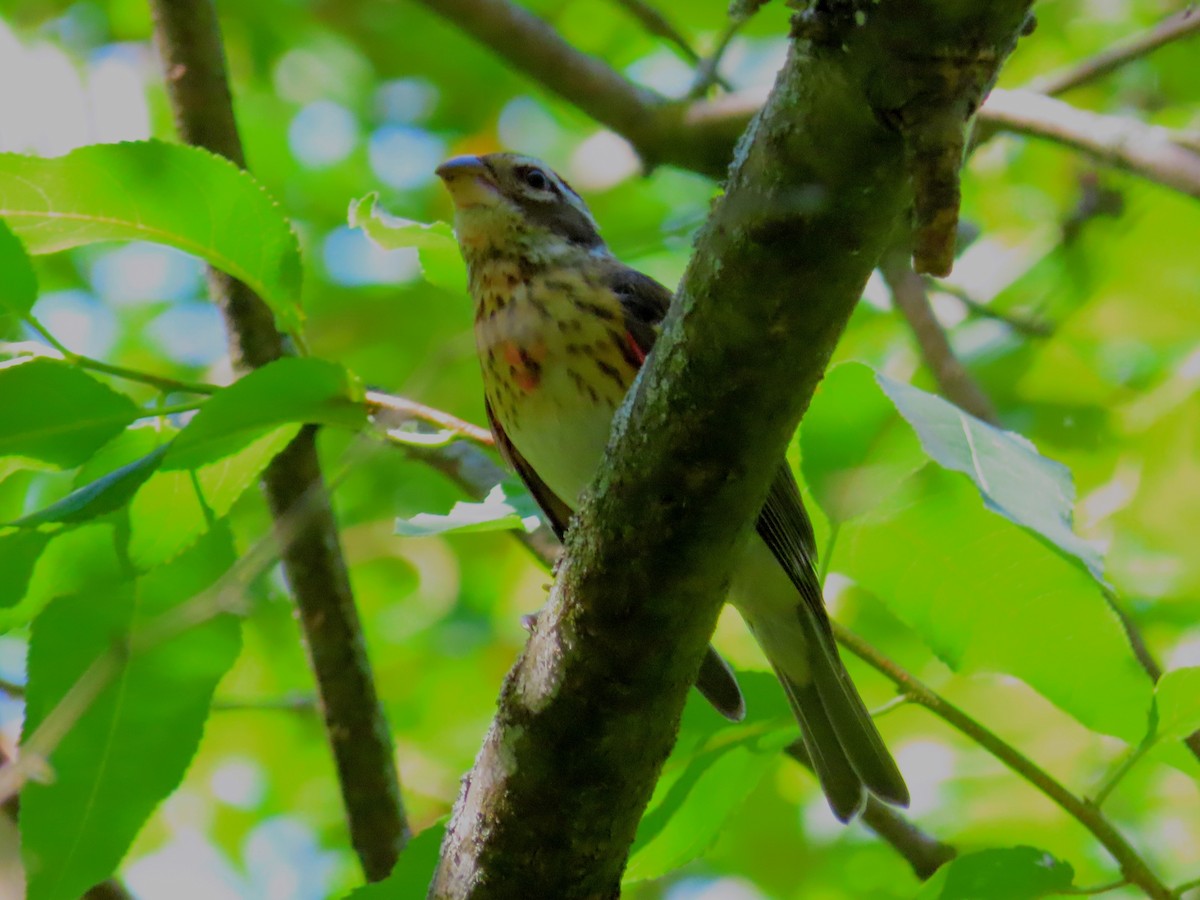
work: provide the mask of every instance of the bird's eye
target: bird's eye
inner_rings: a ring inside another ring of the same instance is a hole
[[[522,171],[521,175],[526,185],[535,190],[546,190],[550,188],[550,182],[546,175],[539,169],[531,167]]]

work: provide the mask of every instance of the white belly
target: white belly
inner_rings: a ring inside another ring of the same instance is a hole
[[[538,391],[519,399],[515,417],[501,423],[514,446],[551,490],[572,509],[577,508],[580,495],[594,477],[607,445],[614,410],[602,400],[599,405],[581,399],[576,388],[562,370],[548,367]]]

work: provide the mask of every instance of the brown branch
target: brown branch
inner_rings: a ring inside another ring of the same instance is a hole
[[[986,750],[1031,784],[1090,831],[1120,865],[1122,875],[1155,900],[1168,900],[1170,892],[1136,851],[1114,827],[1095,805],[1074,795],[1026,756],[882,654],[857,635],[835,622],[834,631],[840,643],[895,684],[914,702],[924,707]]]
[[[863,288],[908,200],[898,135],[882,125],[867,88],[877,75],[891,74],[904,102],[943,74],[922,66],[932,46],[992,47],[996,66],[1010,51],[1029,5],[1023,0],[991,1],[961,8],[882,4],[862,23],[833,21],[830,44],[793,46],[770,99],[747,135],[722,198],[714,206],[657,345],[615,425],[611,448],[570,532],[554,589],[525,651],[505,682],[496,717],[454,809],[431,892],[434,899],[502,897],[611,898],[617,895],[625,858],[713,630],[733,561],[765,496],[770,479]],[[983,90],[968,78],[963,90]]]
[[[366,407],[369,414],[387,413],[397,424],[412,420],[424,422],[453,433],[479,444],[491,446],[495,443],[490,431],[445,412],[407,398],[378,391],[367,391],[366,396]]]
[[[653,92],[635,86],[605,63],[572,47],[547,23],[506,0],[419,0],[491,49],[513,66],[630,141],[649,166],[666,163],[721,179],[724,174],[736,140],[766,97],[763,91],[750,91],[689,103],[672,103]],[[1126,118],[1089,113],[1031,92],[995,90],[978,113],[980,126],[1056,141],[1095,159],[1195,196],[1200,196],[1200,156],[1166,130]]]
[[[745,121],[708,120],[685,124],[689,103],[672,103],[654,91],[635,85],[603,61],[569,45],[549,23],[507,0],[417,0],[489,48],[509,64],[627,139],[649,167],[665,162],[720,178],[725,174],[734,141],[745,127]]]
[[[1177,142],[1169,130],[1130,118],[1085,111],[1059,100],[1026,90],[1007,90],[995,89],[979,113],[979,123],[985,127],[1052,141],[1070,147],[1103,164],[1127,171],[1200,200],[1200,154]]]
[[[891,292],[892,298],[912,331],[925,364],[933,375],[943,396],[948,400],[975,417],[995,425],[999,425],[999,418],[990,400],[954,353],[944,330],[936,318],[929,300],[924,279],[913,270],[906,242],[889,250],[880,261],[880,271]]]
[[[1133,61],[1146,55],[1166,44],[1195,34],[1200,31],[1200,11],[1190,5],[1143,32],[1117,44],[1094,56],[1060,72],[1036,78],[1026,86],[1029,90],[1052,96],[1064,93],[1102,77]]]
[[[339,777],[352,842],[368,880],[378,880],[389,873],[408,834],[387,725],[378,700],[332,512],[316,453],[315,428],[306,428],[268,465],[262,481],[280,544],[284,571],[296,600]],[[151,0],[156,39],[163,62],[171,107],[181,137],[244,166],[244,157],[234,118],[218,24],[211,0]],[[210,290],[222,313],[235,366],[243,370],[261,366],[284,355],[284,342],[265,303],[243,284],[216,270],[209,270]]]

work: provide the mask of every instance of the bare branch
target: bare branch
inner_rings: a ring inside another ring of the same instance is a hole
[[[995,89],[980,112],[979,120],[982,125],[1032,137],[1051,140],[1077,150],[1101,163],[1134,173],[1200,200],[1200,154],[1176,142],[1170,130],[1128,118],[1085,111],[1059,100],[1026,90]]]
[[[317,457],[314,428],[305,428],[269,465],[262,480],[281,549],[284,570],[296,601],[321,699],[326,730],[334,755],[353,844],[369,881],[388,875],[408,835],[388,728],[378,700],[331,507]],[[183,140],[206,148],[244,166],[244,158],[234,118],[218,24],[211,0],[151,0],[156,39],[163,61],[170,101]],[[243,284],[216,270],[209,270],[210,289],[222,312],[235,365],[243,369],[259,367],[284,355],[284,344],[266,304]]]
[[[897,102],[906,103],[944,73],[926,65],[931,45],[991,46],[995,66],[1011,48],[1029,5],[1024,0],[990,1],[955,16],[943,8],[920,15],[906,5],[882,4],[863,23],[832,21],[829,44],[795,46],[781,71],[771,99],[752,125],[723,195],[703,232],[658,344],[617,421],[607,457],[571,532],[555,587],[526,649],[504,685],[496,718],[454,809],[430,895],[435,898],[541,896],[567,899],[616,897],[625,858],[711,635],[733,561],[766,494],[768,484],[871,270],[908,202],[899,136],[882,125],[870,88],[881,73],[904,71]],[[969,79],[963,90],[982,89]]]
[[[1092,57],[1063,71],[1034,79],[1025,87],[1035,92],[1053,96],[1069,91],[1098,79],[1168,43],[1200,33],[1200,11],[1193,6],[1188,6],[1144,32],[1119,43]]]
[[[936,318],[930,304],[924,279],[913,270],[906,246],[887,251],[880,262],[880,270],[891,292],[892,298],[913,332],[924,361],[937,382],[941,393],[948,400],[975,417],[992,424],[999,424],[997,413],[990,400],[954,353],[945,332]]]

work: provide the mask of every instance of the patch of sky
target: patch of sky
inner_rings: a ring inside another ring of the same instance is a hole
[[[543,105],[528,97],[518,97],[507,103],[500,112],[497,125],[498,133],[503,145],[511,150],[544,159],[553,163],[557,157],[565,154],[567,147],[567,137],[565,131]]]
[[[372,243],[361,230],[343,226],[333,230],[326,236],[323,246],[323,261],[331,279],[340,285],[355,286],[399,283],[415,280],[421,273],[418,254],[415,248],[385,250]]]
[[[219,311],[213,304],[197,300],[179,302],[156,317],[146,329],[146,335],[174,360],[188,366],[208,366],[225,356],[227,349],[225,334]]]
[[[96,293],[106,302],[117,306],[136,305],[157,301],[190,299],[198,295],[201,284],[202,266],[195,257],[173,248],[146,242],[133,242],[96,255],[90,266],[89,279]]]
[[[427,119],[435,109],[438,101],[438,90],[430,81],[419,78],[392,79],[381,83],[374,92],[373,105],[376,115],[382,120],[393,123],[408,124],[417,124]]]
[[[317,100],[302,107],[293,118],[288,129],[289,146],[294,157],[308,168],[319,168],[336,164],[346,158],[357,145],[359,134],[358,123],[353,113],[343,105],[330,100]]]
[[[446,147],[442,139],[424,130],[407,125],[389,124],[381,127],[372,133],[368,143],[368,157],[371,169],[377,178],[392,187],[405,190],[421,187],[431,183],[434,178],[434,170],[446,155]]]
[[[118,329],[114,312],[93,294],[80,290],[72,289],[45,293],[40,296],[33,309],[33,314],[56,338],[72,352],[91,357],[105,357],[115,342]],[[39,340],[32,330],[28,330],[28,339]]]
[[[680,58],[674,51],[665,48],[661,48],[626,67],[626,74],[634,81],[670,97],[679,97],[685,95],[691,87],[695,77],[692,67]]]

